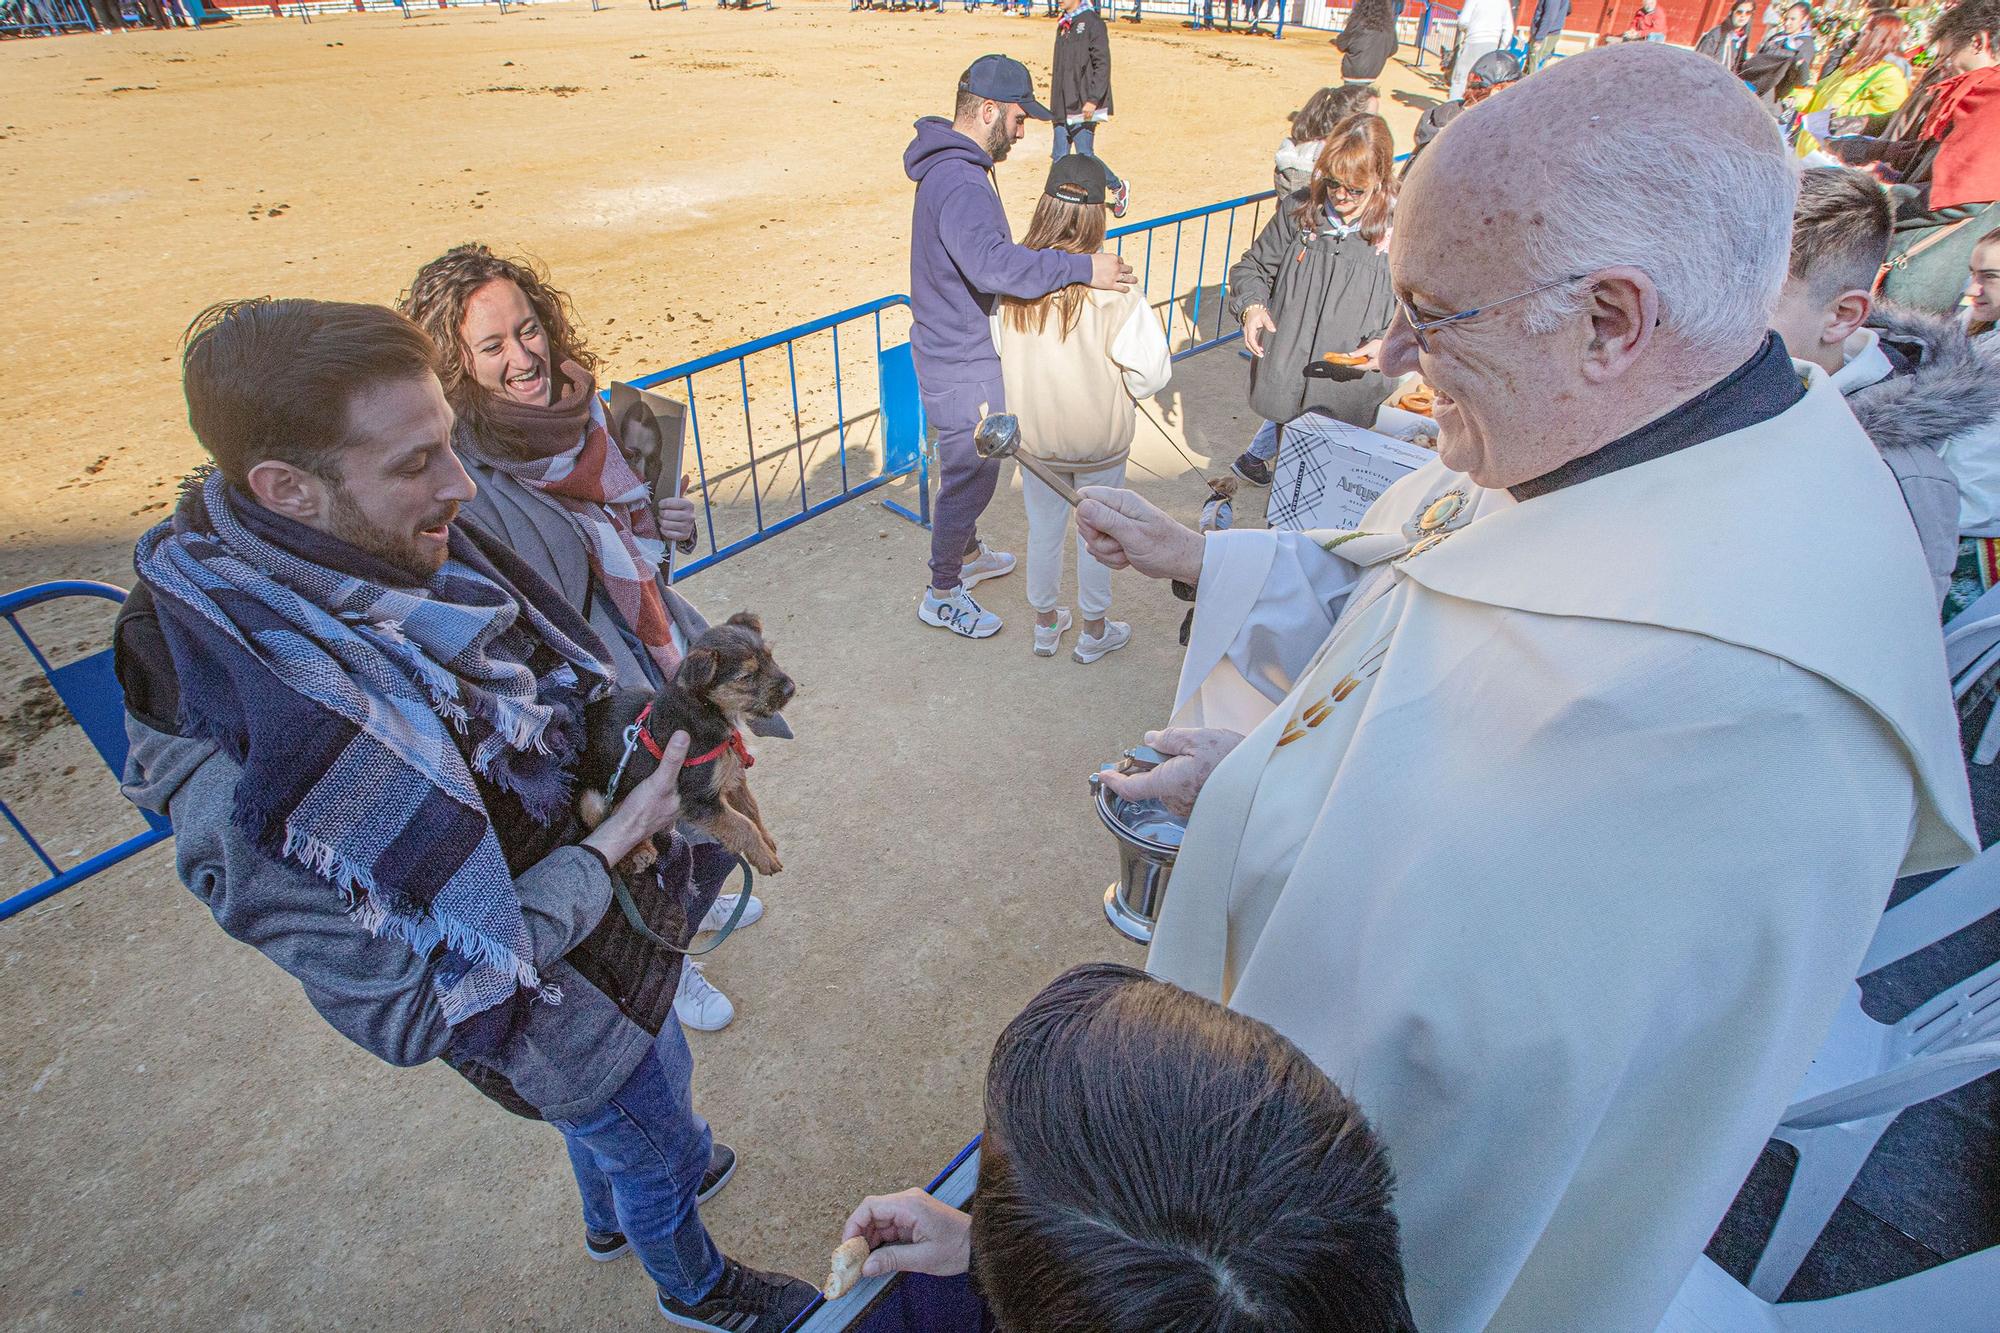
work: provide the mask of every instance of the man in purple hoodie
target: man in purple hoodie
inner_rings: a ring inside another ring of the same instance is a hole
[[[1014,244],[992,169],[1022,137],[1027,117],[1050,120],[1050,112],[1035,99],[1028,69],[1006,56],[987,54],[972,64],[958,82],[954,118],[921,118],[904,160],[907,175],[917,183],[911,245],[912,349],[926,419],[937,432],[940,480],[933,512],[931,579],[917,614],[923,622],[969,638],[987,638],[1002,628],[1000,617],[981,608],[968,593],[973,584],[1013,571],[1013,555],[988,550],[977,537],[977,521],[996,489],[1000,464],[977,456],[972,435],[984,415],[1006,411],[1000,364],[990,333],[989,315],[1001,295],[1033,300],[1064,286],[1081,283],[1106,290],[1126,290],[1133,282],[1132,269],[1114,254],[1081,255]]]

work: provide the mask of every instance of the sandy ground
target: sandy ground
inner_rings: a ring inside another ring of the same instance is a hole
[[[662,12],[624,0],[598,14],[581,6],[237,24],[223,31],[0,43],[0,289],[10,299],[0,347],[16,374],[11,428],[0,442],[0,589],[64,575],[129,582],[129,546],[199,455],[181,417],[174,342],[193,311],[219,297],[267,293],[392,299],[425,257],[468,237],[541,255],[575,296],[594,344],[621,376],[683,360],[904,286],[908,196],[899,156],[914,115],[945,108],[956,71],[989,48],[1022,54],[1045,80],[1049,24],[995,16],[859,14],[801,3],[773,13]],[[920,628],[912,616],[927,535],[864,499],[695,576],[685,590],[712,613],[755,607],[804,690],[791,715],[802,740],[768,747],[755,776],[788,866],[768,890],[769,918],[718,953],[710,972],[739,1005],[735,1027],[694,1038],[698,1106],[744,1155],[740,1176],[704,1215],[731,1253],[816,1276],[846,1208],[864,1192],[922,1182],[978,1127],[978,1082],[992,1036],[1023,1001],[1066,964],[1141,955],[1104,925],[1098,901],[1115,859],[1082,778],[1163,715],[1171,699],[1180,608],[1161,587],[1120,575],[1117,612],[1139,632],[1133,647],[1090,668],[1030,656],[1020,576],[981,590],[1011,623],[995,641],[969,645]],[[334,1035],[282,973],[217,932],[159,849],[0,927],[0,1106],[8,1118],[6,1185],[0,1193],[0,1317],[16,1328],[656,1327],[637,1265],[584,1262],[574,1192],[554,1133],[491,1108],[444,1068],[389,1069]],[[1134,218],[1262,189],[1283,114],[1336,69],[1321,35],[1271,42],[1185,35],[1163,24],[1116,32],[1118,118],[1099,146],[1135,184]],[[17,653],[0,666],[0,791],[70,855],[135,824],[73,730],[47,729],[15,683],[29,668]],[[1186,361],[1158,409],[1201,461],[1227,462],[1249,434],[1241,361],[1229,348]],[[1190,517],[1202,494],[1168,444],[1142,424],[1134,482]],[[1024,219],[1048,144],[1038,130],[1001,171],[1017,219]],[[101,644],[107,618],[76,614],[52,626],[60,652]],[[1018,551],[1025,525],[1011,485],[991,509],[990,536]],[[0,848],[0,885],[34,878],[12,843]],[[1423,81],[1393,65],[1386,85],[1421,95]],[[1389,103],[1401,140],[1417,111]]]

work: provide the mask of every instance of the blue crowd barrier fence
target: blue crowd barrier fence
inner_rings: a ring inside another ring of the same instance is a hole
[[[95,31],[97,26],[86,0],[0,0],[0,36],[50,35],[71,31]]]
[[[1136,272],[1139,288],[1164,321],[1176,361],[1241,337],[1240,327],[1228,311],[1228,268],[1262,228],[1275,191],[1265,191],[1120,227],[1107,233],[1107,240]],[[1165,271],[1165,286],[1155,286],[1162,267]]]
[[[631,380],[633,386],[667,395],[687,410],[684,469],[692,475],[688,495],[700,506],[699,556],[675,569],[684,578],[861,495],[906,481],[910,486],[878,496],[886,507],[911,522],[928,526],[931,459],[907,332],[909,298],[898,293]],[[1265,191],[1117,228],[1106,239],[1134,269],[1141,290],[1164,323],[1178,359],[1238,338],[1241,330],[1227,310],[1227,268],[1264,222],[1273,193]]]
[[[84,581],[62,581],[42,584],[0,595],[0,617],[11,627],[43,677],[114,775],[122,774],[127,749],[122,692],[115,675],[109,647],[57,666],[22,622],[22,613],[41,605],[76,598],[102,599],[120,605],[126,593],[113,585]],[[0,814],[47,873],[41,881],[0,901],[0,920],[4,920],[171,836],[168,821],[146,813],[144,830],[65,867],[30,830],[24,818],[6,801],[0,798]]]
[[[691,476],[689,495],[701,508],[705,553],[675,570],[684,578],[846,502],[915,475],[915,511],[884,496],[892,510],[917,523],[928,523],[928,470],[921,405],[907,337],[897,338],[907,324],[909,297],[897,293],[634,379],[630,383],[677,400],[688,414],[682,466]]]

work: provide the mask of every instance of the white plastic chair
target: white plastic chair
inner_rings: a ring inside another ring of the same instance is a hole
[[[1774,1135],[1797,1149],[1798,1164],[1770,1239],[1749,1281],[1750,1292],[1769,1302],[1780,1297],[1884,1132],[1902,1111],[2000,1069],[2000,962],[1938,994],[1895,1024],[1882,1024],[1863,1013],[1858,983],[1851,989],[1820,1052]],[[1865,976],[1944,938],[2000,908],[2000,845],[1994,846],[1884,914],[1859,974]],[[1987,1329],[2000,1329],[2000,1291],[1996,1291]]]
[[[1699,1259],[1656,1333],[1992,1333],[2000,1319],[2000,1247],[1981,1251],[1884,1285],[1838,1297],[1785,1304],[1769,1304],[1738,1283],[1705,1256]]]
[[[1948,666],[1955,700],[1962,700],[2000,660],[2000,586],[1989,589],[1944,627]],[[1996,707],[1975,748],[1973,762],[1982,765],[1991,764],[2000,750],[2000,707]]]

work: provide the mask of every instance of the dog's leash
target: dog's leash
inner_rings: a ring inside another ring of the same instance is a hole
[[[1206,477],[1202,469],[1164,427],[1147,409],[1144,403],[1135,401],[1135,408],[1175,450],[1188,465],[1188,469],[1194,471],[1198,477]],[[1160,476],[1140,462],[1138,466],[1155,476]]]
[[[610,874],[615,898],[628,923],[645,938],[661,948],[688,957],[702,956],[717,949],[739,926],[751,899],[754,880],[753,870],[744,857],[731,853],[743,875],[743,885],[733,912],[708,945],[699,949],[683,948],[670,942],[653,931],[644,919],[623,876],[613,869]],[[643,739],[649,743],[652,738],[643,726],[653,707],[649,702],[623,734],[623,749],[606,794],[607,802],[615,802],[624,772]],[[716,757],[730,742],[726,742],[697,763]],[[658,759],[661,753],[650,743],[646,746]],[[740,737],[732,737],[736,744],[741,747]]]

